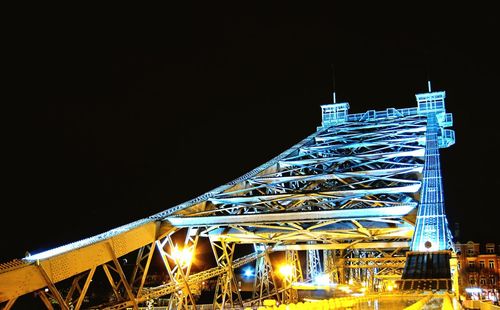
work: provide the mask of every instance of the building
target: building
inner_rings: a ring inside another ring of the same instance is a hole
[[[482,245],[469,240],[468,242],[463,244],[459,243],[455,244],[457,255],[459,275],[460,290],[462,294],[469,292],[481,292],[483,298],[488,298],[489,295],[496,294],[500,291],[500,244],[488,243]]]

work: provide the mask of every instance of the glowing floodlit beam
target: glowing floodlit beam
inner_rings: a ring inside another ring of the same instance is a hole
[[[420,188],[421,185],[419,181],[418,183],[406,186],[400,186],[379,188],[344,190],[333,191],[311,192],[284,194],[261,195],[251,196],[229,197],[223,197],[224,193],[219,196],[220,197],[208,199],[214,204],[237,203],[256,203],[264,201],[289,200],[313,200],[324,196],[333,197],[331,196],[340,197],[345,197],[354,196],[358,197],[366,195],[371,195],[393,193],[399,194],[404,193],[416,193]]]
[[[272,213],[250,214],[215,216],[185,217],[169,217],[166,220],[176,227],[204,226],[219,225],[228,225],[237,224],[242,225],[246,224],[250,225],[254,223],[298,222],[339,219],[347,218],[352,219],[358,219],[380,217],[400,217],[406,215],[416,207],[418,203],[409,203],[393,207],[352,209],[317,211],[295,212],[280,212]]]
[[[127,224],[92,237],[87,238],[58,247],[45,251],[35,254],[27,256],[22,259],[28,262],[34,262],[38,260],[43,260],[52,257],[56,256],[72,251],[83,248],[88,247],[95,244],[113,239],[123,235],[126,233],[139,229],[154,222],[154,220],[150,219],[143,219]]]
[[[273,246],[273,252],[295,250],[295,251],[312,250],[342,249],[386,249],[405,248],[409,247],[409,241],[379,241],[377,242],[369,242],[347,243],[327,243],[323,244],[319,243],[315,244],[299,244],[277,245]],[[265,247],[260,245],[256,245],[256,251],[264,251]]]
[[[391,174],[404,173],[421,173],[424,167],[414,167],[409,169],[405,168],[385,169],[370,171],[342,172],[331,174],[309,175],[303,175],[280,177],[256,177],[255,180],[265,183],[272,183],[270,184],[296,181],[306,181],[329,180],[340,178],[346,178],[350,177],[361,178],[370,178],[377,177],[381,178]],[[407,179],[399,179],[392,177],[391,180],[396,180],[402,183],[420,183],[420,181],[415,181]]]

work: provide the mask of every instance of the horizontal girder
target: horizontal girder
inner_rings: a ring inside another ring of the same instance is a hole
[[[384,242],[365,242],[343,243],[326,243],[322,244],[318,243],[314,244],[290,244],[276,245],[272,247],[273,252],[280,251],[292,251],[315,250],[323,250],[346,249],[386,249],[409,248],[409,241],[386,241]]]
[[[275,213],[249,214],[218,216],[176,217],[170,217],[166,220],[176,227],[204,226],[221,225],[231,225],[236,224],[247,225],[267,223],[305,222],[323,220],[344,219],[342,218],[357,219],[363,219],[375,217],[401,217],[406,215],[416,207],[416,202],[409,204],[403,204],[392,207],[361,209],[337,210],[311,211],[303,212],[285,212]]]

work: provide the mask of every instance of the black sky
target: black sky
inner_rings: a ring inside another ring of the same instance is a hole
[[[451,223],[460,222],[462,241],[499,241],[496,191],[499,187],[497,112],[498,100],[498,18],[491,7],[364,7],[360,4],[351,7],[329,6],[292,7],[284,3],[270,7],[208,7],[196,6],[130,14],[92,14],[49,16],[20,23],[5,60],[6,90],[12,93],[13,111],[6,112],[8,128],[5,132],[4,191],[2,214],[0,260],[23,257],[26,250],[36,252],[93,235],[174,206],[236,178],[272,158],[313,132],[321,121],[320,105],[331,102],[332,82],[331,63],[335,64],[337,100],[350,102],[352,113],[391,107],[412,107],[416,105],[414,94],[425,91],[429,74],[434,89],[447,91],[446,108],[453,113],[457,144],[441,151],[447,215]]]

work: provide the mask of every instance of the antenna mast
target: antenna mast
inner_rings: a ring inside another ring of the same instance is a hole
[[[333,102],[335,105],[336,101],[336,97],[335,84],[335,71],[334,64],[331,64],[332,72],[333,88]]]

